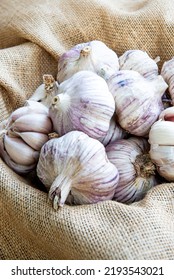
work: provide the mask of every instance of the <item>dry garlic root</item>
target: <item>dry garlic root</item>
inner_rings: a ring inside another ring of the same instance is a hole
[[[157,184],[155,173],[155,166],[152,162],[149,155],[149,145],[146,139],[139,137],[131,137],[128,139],[124,139],[118,140],[106,146],[106,151],[109,161],[114,164],[118,170],[119,176],[119,181],[113,199],[119,202],[127,203],[131,203],[139,200],[143,198],[147,192],[149,190]]]
[[[158,75],[158,67],[157,62],[161,61],[160,60],[159,56],[154,59],[151,58],[145,51],[139,50],[127,50],[123,55],[119,57],[119,60],[120,70],[133,70],[138,72],[146,78],[149,79],[153,79],[157,77]]]
[[[135,71],[131,70],[120,70],[115,73],[108,81],[109,89],[113,96],[115,101],[115,112],[118,117],[118,121],[121,127],[131,134],[138,136],[147,136],[149,132],[151,125],[157,120],[159,115],[164,108],[162,101],[162,97],[164,93],[168,86],[167,85],[162,77],[163,76],[158,75],[156,79],[150,80],[145,79],[142,75]]]
[[[7,164],[12,169],[18,173],[21,174],[27,173],[33,170],[36,166],[39,156],[39,152],[44,143],[49,140],[48,134],[52,131],[52,123],[48,115],[48,109],[43,105],[39,103],[32,101],[27,101],[26,106],[21,107],[15,110],[5,122],[4,126],[0,133],[0,154],[3,159]]]
[[[96,40],[76,45],[72,48],[66,52],[59,58],[58,65],[58,70],[57,79],[59,83],[63,82],[65,80],[70,78],[74,74],[79,71],[85,70],[89,70],[94,72],[106,79],[116,71],[119,69],[118,57],[116,53],[108,47],[102,42],[97,40]]]
[[[91,71],[79,71],[70,78],[61,83],[58,88],[58,93],[53,99],[51,107],[50,105],[49,114],[51,119],[53,123],[53,129],[61,136],[71,131],[76,130],[82,131],[91,137],[98,139],[106,135],[110,125],[110,121],[114,113],[115,109],[115,104],[114,99],[108,88],[108,86],[104,79],[99,76]]]
[[[166,82],[169,86],[169,90],[168,88],[171,97],[172,105],[174,105],[174,56],[173,58],[167,61],[165,61],[163,65],[161,70],[161,74]]]
[[[37,174],[39,178],[46,187],[49,192],[49,197],[53,202],[54,209],[57,210],[59,206],[63,206],[66,201],[71,201],[72,204],[86,204],[95,203],[113,198],[118,182],[119,177],[117,169],[107,158],[104,146],[99,141],[88,136],[84,133],[79,131],[72,131],[61,137],[52,139],[45,143],[41,150],[39,160],[37,166]]]
[[[58,84],[55,80],[53,76],[48,74],[44,74],[46,75],[43,75],[43,84],[42,84],[37,88],[33,94],[29,99],[31,101],[36,101],[41,103],[47,107],[49,107],[52,101],[52,99],[57,93],[58,88]]]
[[[158,173],[168,181],[174,181],[174,107],[173,107],[165,109],[161,114],[160,113],[159,120],[153,124],[151,128],[149,133],[150,153],[151,160],[154,162],[157,167],[157,169]]]

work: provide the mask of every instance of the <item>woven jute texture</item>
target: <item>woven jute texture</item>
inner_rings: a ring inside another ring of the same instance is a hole
[[[0,259],[7,259],[130,259],[174,259],[174,184],[170,183],[158,185],[146,194],[144,199],[129,206],[112,201],[101,202],[93,205],[71,206],[66,205],[56,212],[52,208],[51,202],[47,201],[47,193],[34,176],[24,178],[16,174],[0,159]],[[159,69],[164,61],[174,56],[174,0],[168,0],[65,0],[0,0],[0,121],[6,119],[13,110],[23,105],[25,101],[42,82],[42,75],[48,73],[56,77],[58,58],[62,53],[76,44],[93,40],[101,40],[120,55],[128,49],[138,49],[145,50],[152,57],[160,56]]]

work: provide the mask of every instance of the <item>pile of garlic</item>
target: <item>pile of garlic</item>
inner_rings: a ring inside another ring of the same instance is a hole
[[[0,154],[2,158],[16,173],[23,174],[35,170],[38,177],[47,189],[49,198],[56,210],[65,203],[72,205],[95,203],[107,200],[112,200],[121,203],[132,203],[143,198],[149,190],[164,180],[170,181],[174,180],[173,137],[174,114],[172,104],[172,97],[173,60],[164,64],[160,74],[158,66],[159,57],[153,59],[145,52],[141,50],[128,50],[119,57],[116,52],[100,41],[95,40],[76,45],[61,55],[58,61],[58,71],[56,79],[50,74],[43,75],[43,82],[36,90],[24,106],[14,111],[9,118],[0,124]],[[171,93],[171,98],[166,102],[165,96]],[[167,134],[171,135],[170,139],[164,135]]]

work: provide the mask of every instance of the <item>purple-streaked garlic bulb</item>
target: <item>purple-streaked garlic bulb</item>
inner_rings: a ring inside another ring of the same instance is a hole
[[[108,145],[108,144],[120,139],[126,138],[128,137],[128,133],[120,126],[116,120],[116,116],[114,115],[111,119],[109,129],[106,135],[98,139],[104,146]]]
[[[154,123],[151,128],[149,133],[150,153],[151,160],[154,162],[157,168],[158,173],[164,178],[168,181],[174,182],[174,107],[171,107],[166,109],[160,114],[159,119],[159,120]]]
[[[167,85],[162,77],[163,76],[158,75],[156,79],[150,80],[145,79],[142,75],[135,71],[131,70],[120,70],[111,77],[108,82],[108,86],[110,91],[113,95],[115,102],[115,109],[119,124],[124,129],[131,134],[138,136],[147,136],[150,128],[153,123],[157,120],[159,115],[164,108],[162,101],[162,97],[164,93],[168,86]]]
[[[118,57],[116,53],[102,42],[97,40],[79,44],[78,44],[60,56],[58,63],[58,70],[57,79],[59,83],[60,83],[69,78],[74,74],[79,71],[85,70],[89,70],[94,72],[106,79],[116,71],[119,69]]]
[[[160,60],[159,56],[154,59],[151,58],[147,53],[147,52],[140,50],[128,50],[119,57],[119,60],[120,70],[133,70],[138,72],[146,78],[149,79],[153,79],[157,77],[158,75],[158,67],[157,62],[161,61]]]
[[[155,166],[152,162],[149,156],[149,144],[145,138],[137,137],[129,137],[131,138],[118,140],[106,146],[106,151],[109,161],[114,164],[118,170],[119,174],[119,181],[116,189],[115,194],[113,199],[119,202],[126,203],[128,204],[139,200],[143,198],[148,191],[157,184],[155,173]]]
[[[49,114],[52,120],[53,124],[53,130],[61,136],[71,131],[76,130],[82,131],[89,135],[89,136],[97,139],[106,135],[109,128],[110,122],[115,110],[115,104],[114,99],[108,88],[108,86],[105,80],[96,74],[90,71],[80,71],[75,74],[70,78],[59,85],[58,90],[58,94],[53,99],[52,104],[49,110]]]
[[[3,126],[1,126],[0,137],[0,155],[6,164],[13,170],[17,173],[22,174],[28,173],[33,170],[36,166],[39,157],[39,153],[41,148],[49,139],[49,135],[52,131],[52,124],[51,120],[48,115],[48,108],[41,104],[34,101],[27,101],[25,106],[19,108],[12,112],[8,119],[3,122]]]
[[[49,197],[53,202],[53,206],[55,210],[60,206],[63,206],[66,201],[72,204],[89,204],[112,199],[114,195],[118,182],[119,175],[117,169],[107,158],[104,146],[97,140],[90,137],[84,133],[79,131],[72,131],[61,137],[50,140],[42,147],[37,167],[37,174],[42,183],[43,183],[49,192]]]
[[[162,67],[161,71],[161,75],[164,79],[168,85],[169,86],[168,90],[171,97],[171,101],[173,106],[174,104],[174,56],[173,58],[167,61],[165,61]]]

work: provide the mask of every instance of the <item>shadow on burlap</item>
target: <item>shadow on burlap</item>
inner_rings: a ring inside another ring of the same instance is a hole
[[[47,202],[47,194],[38,181],[31,178],[24,178],[14,173],[0,158],[0,259],[7,259],[142,259],[174,259],[174,187],[173,183],[158,185],[149,192],[144,199],[129,206],[112,201],[103,202],[93,205],[71,206],[66,205],[56,213],[52,208],[51,202]],[[128,49],[139,49],[147,51],[150,56],[154,58],[159,55],[161,59],[159,66],[166,60],[174,56],[174,26],[173,22],[174,2],[165,0],[137,0],[133,1],[123,0],[116,1],[112,0],[87,0],[83,1],[71,0],[48,1],[36,0],[1,0],[0,7],[0,107],[0,121],[6,119],[13,110],[23,105],[25,101],[42,82],[42,75],[50,72],[56,79],[58,57],[65,51],[76,44],[96,39],[101,40],[120,55]]]

